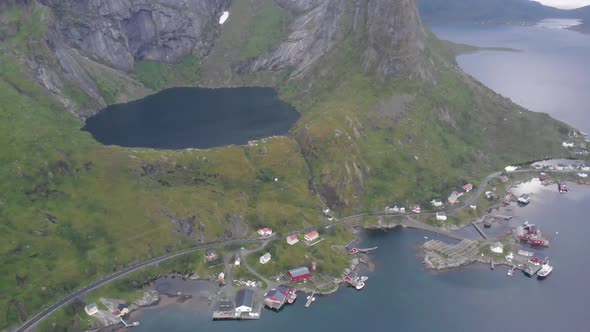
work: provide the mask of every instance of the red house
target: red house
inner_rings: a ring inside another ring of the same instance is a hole
[[[298,282],[303,281],[310,278],[312,276],[310,272],[307,267],[301,267],[287,271],[289,276],[293,282]]]

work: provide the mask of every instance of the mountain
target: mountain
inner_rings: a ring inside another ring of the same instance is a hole
[[[566,154],[561,145],[572,128],[544,114],[529,112],[483,86],[455,65],[451,44],[438,41],[420,20],[414,0],[262,0],[240,1],[218,0],[13,0],[0,4],[0,137],[3,144],[0,150],[0,266],[0,328],[20,322],[68,292],[127,265],[199,243],[250,236],[257,227],[268,226],[280,234],[322,223],[321,209],[327,205],[341,216],[380,209],[389,204],[427,203],[466,181],[478,182],[483,176],[508,164]],[[124,102],[173,86],[231,87],[252,85],[271,86],[301,113],[301,118],[288,136],[270,138],[251,146],[231,146],[206,150],[170,150],[134,149],[100,145],[81,129],[84,119],[108,104]],[[323,273],[339,274],[349,263],[347,256],[336,255],[330,248],[341,243],[343,230],[334,234],[305,254],[312,256]],[[54,330],[72,322],[76,308],[60,312]],[[231,14],[222,26],[217,19],[225,9]]]
[[[564,10],[542,5],[541,3],[535,1],[525,0],[496,0],[492,1],[484,0],[418,0],[418,5],[421,18],[428,24],[463,23],[492,23],[503,24],[510,23],[514,24],[531,23],[548,18],[575,18],[582,19],[586,25],[590,22],[590,9],[587,7],[570,10]]]

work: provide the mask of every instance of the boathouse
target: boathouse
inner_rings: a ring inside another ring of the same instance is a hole
[[[289,276],[293,282],[298,282],[303,281],[308,279],[312,276],[310,272],[307,267],[301,267],[287,271]]]
[[[235,311],[238,312],[250,312],[253,310],[254,296],[254,291],[251,289],[242,289],[237,292],[235,303]]]
[[[566,182],[564,181],[558,181],[558,188],[559,192],[564,193],[569,191],[568,186]]]
[[[526,205],[530,203],[530,195],[528,194],[522,194],[518,199],[518,203],[523,204],[521,205]]]
[[[264,305],[272,309],[279,310],[285,303],[287,299],[287,296],[283,293],[277,289],[271,289],[265,294]]]

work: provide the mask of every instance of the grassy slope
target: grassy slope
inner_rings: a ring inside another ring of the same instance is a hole
[[[312,177],[328,200],[340,207],[343,214],[356,210],[381,209],[385,203],[425,201],[463,181],[476,181],[485,173],[510,161],[532,159],[542,153],[557,152],[556,138],[561,135],[557,123],[544,116],[515,111],[515,107],[470,80],[452,66],[442,64],[437,85],[424,87],[412,81],[398,80],[384,84],[376,82],[358,70],[353,42],[338,49],[324,70],[303,84],[284,80],[281,73],[271,81],[278,82],[281,95],[300,109],[303,116],[294,131],[300,144],[290,138],[274,138],[253,147],[232,147],[208,150],[161,151],[100,146],[78,128],[83,124],[68,115],[20,70],[22,54],[39,52],[43,26],[22,25],[0,43],[0,99],[0,138],[6,143],[0,151],[0,253],[0,264],[6,272],[0,276],[0,327],[17,322],[20,301],[29,315],[56,298],[75,288],[124,265],[195,243],[201,237],[178,235],[169,215],[178,220],[195,215],[205,224],[205,238],[209,241],[223,237],[232,215],[241,215],[252,228],[267,224],[280,233],[321,222],[318,199],[309,190],[308,179]],[[260,19],[281,12],[270,1],[260,0],[254,7],[243,1],[235,2],[231,12],[251,13],[243,20],[229,20],[212,55],[202,64],[190,58],[175,66],[141,62],[136,69],[137,78],[153,89],[176,85],[218,84],[231,63],[270,49],[270,44],[254,42],[281,38],[274,33],[285,25],[284,19]],[[277,264],[281,270],[291,263],[302,264],[306,255],[322,260],[318,265],[333,273],[346,263],[346,259],[318,251],[322,246],[284,256],[284,245],[278,244],[272,248],[277,256],[291,257]],[[268,81],[257,76],[252,82],[243,77],[233,77],[226,83],[249,84]],[[379,110],[383,103],[401,111],[394,119]],[[21,8],[10,12],[15,22],[32,15]],[[101,89],[110,101],[118,99],[107,85]],[[533,142],[530,148],[514,142],[519,140]],[[538,136],[532,128],[549,128]],[[433,45],[434,58],[444,53]],[[47,213],[58,219],[55,224],[48,220]],[[480,151],[499,152],[497,156],[486,155]],[[440,113],[445,108],[452,122]],[[27,280],[17,287],[17,278]],[[313,82],[313,93],[309,93],[309,82]],[[245,33],[253,34],[251,39],[243,38]],[[334,239],[345,238],[338,231]],[[306,160],[302,157],[301,148],[305,149]],[[525,125],[532,130],[517,130]],[[403,113],[404,105],[412,112]]]
[[[308,188],[308,170],[296,142],[288,138],[272,138],[253,147],[232,147],[208,150],[163,151],[99,146],[87,133],[78,130],[83,124],[69,115],[22,71],[21,56],[33,46],[30,42],[44,33],[21,26],[17,33],[2,41],[0,57],[0,140],[4,143],[0,152],[0,260],[3,272],[0,277],[0,328],[17,322],[52,301],[76,288],[125,265],[199,242],[200,235],[180,236],[171,218],[181,219],[196,215],[203,224],[205,241],[223,239],[234,215],[253,228],[263,224],[273,227],[279,232],[310,225],[321,219],[320,204]],[[28,9],[18,8],[11,11],[11,15],[25,17]],[[270,181],[277,176],[280,182]]]

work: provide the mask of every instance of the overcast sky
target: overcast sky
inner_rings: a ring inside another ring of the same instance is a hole
[[[590,5],[590,0],[534,0],[548,6],[551,6],[564,9],[568,9],[580,7]]]

